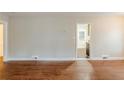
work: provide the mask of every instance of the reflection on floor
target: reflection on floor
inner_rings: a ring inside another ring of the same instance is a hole
[[[112,79],[124,79],[124,61],[89,61],[91,62],[85,61],[60,61],[62,62],[58,61],[59,62],[55,61],[22,61],[24,62],[18,61],[10,61],[12,62],[0,63],[0,79],[9,80],[94,80],[99,79],[97,80]]]
[[[92,79],[93,70],[90,63],[86,62],[81,62],[83,61],[79,62],[70,61],[56,62],[26,62],[28,61],[24,62],[19,62],[20,61],[16,62],[11,62],[0,64],[0,79],[15,79],[19,80],[22,79],[26,80],[24,79],[43,80],[69,80]]]
[[[107,61],[90,61],[90,63],[91,63],[93,68],[95,72],[95,76],[98,77],[95,79],[102,80],[124,80],[124,60],[114,61],[116,60],[111,60]]]

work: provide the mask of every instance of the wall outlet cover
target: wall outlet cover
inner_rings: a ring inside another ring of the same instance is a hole
[[[32,58],[36,60],[39,59],[39,56],[32,56]]]
[[[109,55],[102,55],[102,58],[105,59],[109,58]]]

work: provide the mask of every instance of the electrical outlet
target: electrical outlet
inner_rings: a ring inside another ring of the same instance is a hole
[[[33,56],[31,57],[36,60],[40,57],[37,56]]]
[[[109,57],[109,55],[102,55],[103,60],[104,59],[108,59]]]

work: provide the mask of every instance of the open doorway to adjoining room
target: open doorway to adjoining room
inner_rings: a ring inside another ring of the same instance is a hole
[[[3,62],[3,36],[4,26],[1,22],[0,24],[0,62]]]
[[[90,28],[91,30],[90,24],[77,24],[76,38],[76,58],[89,58],[90,56]]]

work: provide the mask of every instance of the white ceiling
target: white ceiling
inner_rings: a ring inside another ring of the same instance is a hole
[[[124,16],[124,12],[3,12],[5,13],[1,12],[4,14],[10,16],[20,16],[21,14],[21,16],[25,15],[23,16],[28,15],[47,15],[45,14],[52,15],[64,15],[71,16],[69,15],[74,16],[95,16],[108,15],[113,15]]]

